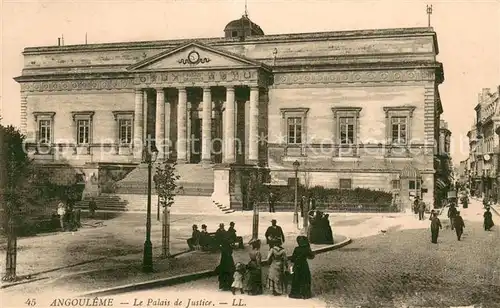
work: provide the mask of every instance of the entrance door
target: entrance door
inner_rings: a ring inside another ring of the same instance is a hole
[[[193,163],[200,163],[201,161],[201,139],[202,123],[202,119],[195,119],[197,118],[191,120],[191,134],[193,138],[192,143],[190,157],[190,162]]]

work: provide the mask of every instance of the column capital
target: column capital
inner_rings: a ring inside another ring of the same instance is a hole
[[[250,90],[253,91],[258,91],[259,90],[259,86],[250,86]]]
[[[143,89],[141,88],[136,88],[134,90],[136,95],[137,94],[142,94],[143,93]]]
[[[204,92],[210,92],[211,90],[211,86],[204,86],[202,87]]]
[[[227,92],[234,92],[235,91],[235,87],[233,86],[227,86],[225,87]]]
[[[186,92],[186,87],[177,87],[177,90],[180,92]]]
[[[161,87],[155,87],[154,89],[158,92],[164,92],[165,88]]]

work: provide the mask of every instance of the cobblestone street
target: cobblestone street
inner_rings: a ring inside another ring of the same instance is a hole
[[[268,306],[283,307],[325,307],[404,307],[408,305],[415,307],[449,307],[482,304],[482,308],[491,307],[500,307],[500,233],[497,226],[490,233],[482,230],[482,207],[476,200],[469,209],[461,209],[466,225],[462,241],[457,241],[455,232],[447,228],[445,222],[437,244],[430,243],[430,229],[409,229],[356,239],[350,245],[338,250],[319,255],[310,262],[313,278],[313,291],[317,298],[306,301],[296,301],[269,296],[255,297],[242,296],[248,307],[257,307],[266,302]],[[212,278],[176,286],[175,292],[170,288],[161,289],[160,294],[192,294],[193,289],[216,297],[225,298],[217,290],[217,278]],[[135,294],[126,294],[123,298],[138,296],[145,297],[158,293],[158,289]],[[493,218],[498,222],[498,215]]]

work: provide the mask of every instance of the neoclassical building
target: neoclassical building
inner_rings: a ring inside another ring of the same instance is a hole
[[[400,192],[405,206],[411,202],[411,196],[417,194],[432,205],[435,182],[434,156],[437,152],[440,116],[442,109],[438,87],[444,80],[443,67],[435,58],[439,52],[436,34],[432,28],[410,28],[267,35],[247,15],[226,25],[224,37],[193,39],[36,47],[24,48],[24,68],[21,76],[14,78],[21,86],[21,129],[28,137],[30,150],[38,162],[59,166],[68,165],[101,175],[105,168],[124,166],[132,171],[119,181],[120,193],[132,193],[145,182],[146,174],[141,166],[143,145],[147,139],[154,139],[160,159],[176,161],[185,193],[205,194],[228,206],[239,207],[239,169],[265,169],[270,183],[285,183],[294,176],[293,161],[300,161],[300,176],[307,184],[349,189],[360,187]]]

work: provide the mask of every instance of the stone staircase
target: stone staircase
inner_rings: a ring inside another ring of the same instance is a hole
[[[181,164],[176,166],[176,173],[180,176],[176,192],[175,203],[172,207],[172,213],[185,214],[212,214],[231,213],[235,210],[224,208],[212,201],[210,197],[213,193],[214,182],[213,165],[189,164]],[[141,164],[123,179],[115,184],[115,194],[103,194],[96,198],[98,210],[121,211],[146,211],[147,203],[147,182],[148,172],[146,164]],[[158,198],[152,182],[152,206],[155,212]],[[77,207],[83,209],[88,209],[88,200],[77,203]],[[153,166],[152,172],[153,176],[157,166]]]
[[[128,202],[118,196],[109,194],[101,194],[103,195],[96,196],[95,199],[97,206],[98,210],[113,211],[128,211]],[[88,210],[88,206],[89,200],[78,201],[75,206],[76,209]]]
[[[171,208],[171,214],[212,215],[218,215],[222,213],[226,213],[216,206],[209,196],[192,196],[180,195],[175,197],[175,202]],[[127,203],[127,211],[146,212],[147,206],[147,195],[129,194],[118,195],[118,197],[123,200]],[[152,195],[151,203],[153,212],[156,213],[158,199],[157,195]]]
[[[180,177],[178,184],[177,195],[196,196],[211,196],[213,192],[213,188],[214,182],[212,165],[188,164],[177,165],[177,173]],[[147,164],[141,164],[115,185],[115,194],[132,194],[147,195]],[[152,174],[153,176],[157,166],[153,166]],[[154,182],[153,184],[153,192],[154,190]]]
[[[219,205],[218,205],[207,196],[184,196],[180,195],[175,197],[175,202],[170,213],[177,214],[211,215],[228,214],[233,213],[234,210],[225,208]],[[102,194],[99,196],[95,197],[98,211],[117,212],[146,212],[147,208],[147,195],[133,194],[123,194],[119,195],[109,194]],[[75,209],[88,210],[88,204],[89,200],[83,200],[76,203]],[[157,208],[157,195],[151,195],[152,212],[156,214]]]

